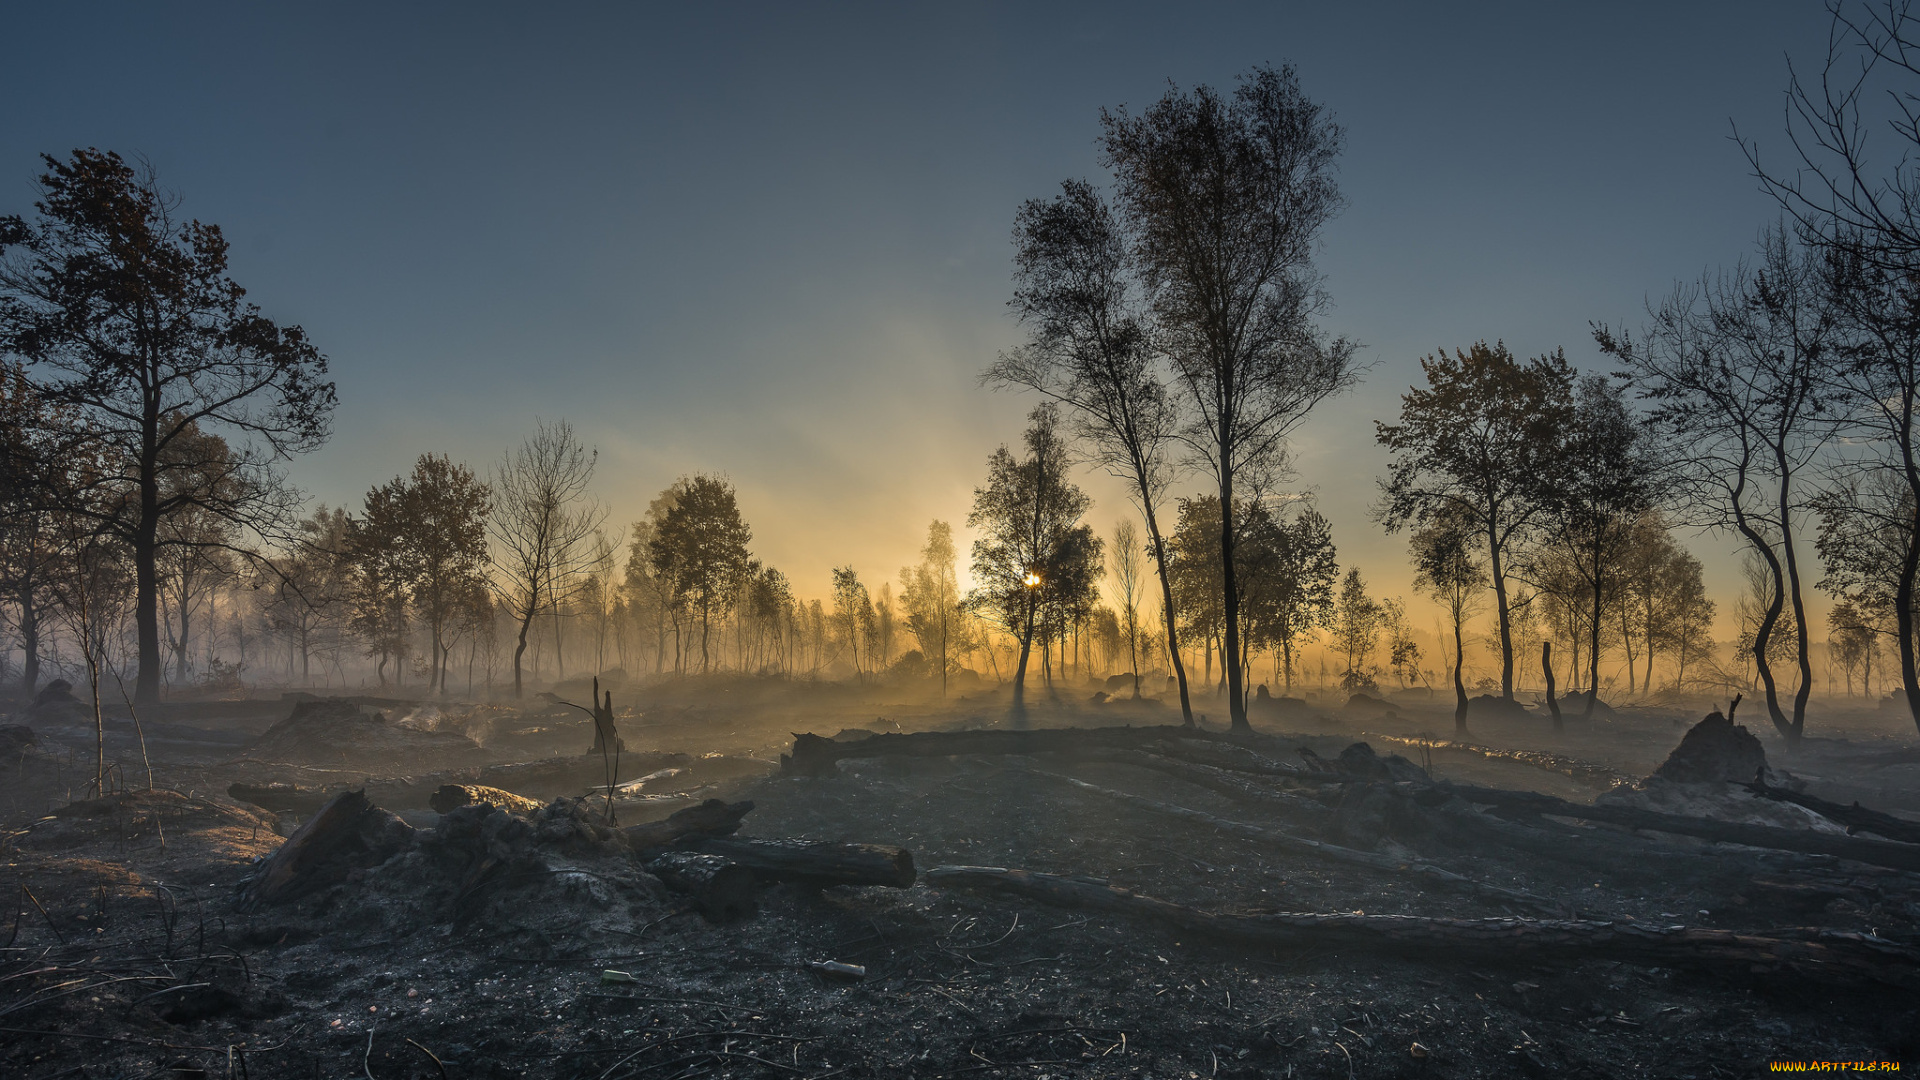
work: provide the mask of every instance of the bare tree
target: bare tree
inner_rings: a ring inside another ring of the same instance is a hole
[[[1126,228],[1098,192],[1084,181],[1069,181],[1052,201],[1029,200],[1016,216],[1016,294],[1010,305],[1032,335],[1027,345],[1002,355],[984,376],[989,383],[1028,388],[1066,407],[1068,424],[1094,464],[1129,483],[1130,494],[1143,517],[1159,579],[1184,723],[1194,723],[1186,672],[1180,658],[1167,548],[1157,517],[1172,475],[1169,459],[1178,419],[1158,372],[1151,340],[1151,313],[1137,306]]]
[[[582,446],[567,420],[536,422],[535,434],[507,455],[495,472],[493,510],[487,526],[495,545],[496,587],[502,604],[517,622],[517,638],[513,657],[515,698],[523,694],[523,660],[534,619],[554,603],[556,580],[570,569],[569,561],[605,519],[605,509],[586,497],[597,460],[597,453]]]
[[[1622,360],[1642,396],[1653,403],[1653,419],[1667,447],[1659,456],[1669,464],[1674,503],[1690,525],[1735,531],[1775,578],[1769,594],[1776,602],[1757,625],[1754,656],[1772,722],[1791,742],[1800,738],[1813,681],[1809,657],[1811,633],[1795,540],[1802,497],[1794,485],[1820,452],[1830,429],[1821,407],[1821,385],[1839,350],[1839,316],[1825,282],[1821,254],[1798,246],[1783,227],[1762,234],[1758,263],[1681,287],[1653,311],[1651,323],[1639,341],[1600,325],[1594,334],[1603,351]],[[1798,679],[1790,716],[1781,706],[1771,662],[1773,634],[1787,605]]]
[[[1758,142],[1741,139],[1756,175],[1806,238],[1826,254],[1830,293],[1845,315],[1844,361],[1832,367],[1834,404],[1852,438],[1858,468],[1887,473],[1907,490],[1909,512],[1892,595],[1903,690],[1912,719],[1920,727],[1920,655],[1916,655],[1916,580],[1920,578],[1920,311],[1920,172],[1912,168],[1920,147],[1920,21],[1908,0],[1862,3],[1828,0],[1831,21],[1826,57],[1817,76],[1805,80],[1791,68],[1785,120],[1792,161],[1784,170],[1763,163]]]

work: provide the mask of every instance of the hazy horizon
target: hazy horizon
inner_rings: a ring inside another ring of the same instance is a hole
[[[1778,147],[1787,53],[1804,59],[1826,39],[1819,3],[1686,9],[1649,5],[1554,11],[1504,4],[1453,16],[1415,4],[1351,11],[1218,5],[1172,17],[1152,6],[1031,12],[1010,6],[909,14],[890,8],[578,9],[559,19],[485,7],[453,11],[59,8],[17,13],[21,41],[87,40],[94,78],[71,84],[66,51],[32,50],[0,77],[17,106],[0,132],[0,210],[26,210],[39,155],[90,145],[148,157],[191,215],[222,225],[234,246],[234,275],[272,318],[302,324],[331,359],[340,397],[331,442],[290,469],[314,500],[356,509],[364,493],[433,451],[487,470],[541,418],[568,419],[601,456],[595,489],[623,528],[676,476],[705,471],[733,480],[759,556],[789,575],[801,596],[826,596],[830,567],[851,563],[873,585],[914,561],[930,518],[962,526],[990,450],[1017,437],[1033,398],[981,389],[977,374],[1020,335],[1006,311],[1013,210],[1071,177],[1101,178],[1092,152],[1100,108],[1143,107],[1173,83],[1224,86],[1257,63],[1290,63],[1348,131],[1339,173],[1350,206],[1326,232],[1320,258],[1334,306],[1325,327],[1359,340],[1371,369],[1356,392],[1320,407],[1295,440],[1299,479],[1332,521],[1342,565],[1360,565],[1377,594],[1412,596],[1403,537],[1387,537],[1367,516],[1386,456],[1372,441],[1427,353],[1500,338],[1521,356],[1564,348],[1576,366],[1602,368],[1587,322],[1638,325],[1646,297],[1744,255],[1773,212],[1730,138],[1731,126]],[[1693,536],[1726,638],[1739,576],[1730,543]],[[1118,484],[1085,475],[1102,536],[1128,510]]]

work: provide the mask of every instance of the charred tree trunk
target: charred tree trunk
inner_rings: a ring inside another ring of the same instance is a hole
[[[970,754],[1032,754],[1054,752],[1080,752],[1103,746],[1133,746],[1178,738],[1206,738],[1210,737],[1176,725],[1143,728],[1117,727],[1083,729],[975,730],[952,732],[886,733],[854,742],[841,742],[811,734],[796,734],[792,753],[781,758],[781,775],[830,776],[838,759],[896,756],[943,757]]]
[[[1455,723],[1457,736],[1468,734],[1468,722],[1469,701],[1464,685],[1463,674],[1464,652],[1464,643],[1461,616],[1456,608],[1453,624],[1456,647],[1456,662],[1454,666],[1453,679],[1456,694]]]
[[[1551,641],[1542,641],[1542,666],[1545,684],[1546,703],[1552,718],[1554,730],[1561,731],[1564,727],[1563,717],[1555,693],[1555,678],[1552,663]]]
[[[684,851],[666,852],[646,863],[647,869],[670,888],[686,895],[706,919],[716,923],[733,921],[751,916],[756,909],[755,892],[757,881],[753,871],[722,856]]]
[[[748,839],[708,837],[689,843],[690,850],[721,857],[747,868],[759,877],[820,887],[837,885],[905,888],[912,885],[917,875],[910,851],[889,845],[847,844],[821,840],[787,839]]]
[[[1153,813],[1200,822],[1221,832],[1285,850],[1395,876],[1408,875],[1420,881],[1496,903],[1506,903],[1554,914],[1566,914],[1564,905],[1548,899],[1474,880],[1436,866],[1317,841],[1272,829],[1220,818],[1198,811],[1100,787],[1066,776],[1034,770],[1034,775],[1046,777]]]
[[[629,827],[622,830],[632,848],[643,855],[658,854],[680,842],[691,838],[729,835],[738,830],[742,818],[754,808],[751,800],[730,804],[717,799],[709,799],[699,805],[680,809],[664,820]]]
[[[1712,820],[1618,806],[1574,804],[1548,795],[1443,783],[1437,786],[1470,802],[1489,805],[1524,814],[1550,814],[1741,845],[1849,859],[1864,863],[1920,873],[1920,845],[1837,836],[1801,830]]]

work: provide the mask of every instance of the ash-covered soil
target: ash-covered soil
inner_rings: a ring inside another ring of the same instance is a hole
[[[1670,968],[1593,958],[1547,963],[1520,954],[1405,957],[1370,949],[1260,946],[1205,938],[1128,917],[918,883],[909,889],[766,887],[753,918],[710,925],[636,863],[590,801],[552,803],[529,817],[472,807],[443,816],[407,808],[415,833],[403,854],[289,903],[247,909],[240,887],[296,819],[228,798],[229,782],[397,781],[286,761],[269,777],[239,749],[156,761],[152,793],[136,757],[121,756],[121,794],[81,801],[92,762],[54,743],[8,761],[0,895],[18,901],[0,931],[0,1074],[11,1076],[482,1077],[1232,1077],[1751,1076],[1775,1060],[1920,1060],[1920,1010],[1911,991],[1707,965]],[[1597,826],[1543,822],[1558,843],[1519,851],[1305,789],[1291,801],[1240,798],[1152,768],[1082,755],[851,759],[823,778],[766,776],[791,731],[979,726],[1002,719],[991,701],[915,709],[825,695],[776,716],[696,700],[660,701],[621,722],[630,749],[767,761],[765,770],[715,767],[681,793],[754,801],[740,834],[904,845],[922,871],[943,864],[1009,867],[1083,877],[1208,911],[1541,916],[1414,878],[1303,855],[1079,788],[1061,778],[1441,868],[1545,901],[1570,917],[1759,931],[1814,925],[1920,946],[1920,874]],[[1298,763],[1302,746],[1329,761],[1358,738],[1449,779],[1592,799],[1612,775],[1645,777],[1686,731],[1685,712],[1623,714],[1554,735],[1537,719],[1487,720],[1454,740],[1448,714],[1403,707],[1390,716],[1299,715],[1257,718],[1256,753]],[[1896,737],[1858,736],[1772,765],[1844,773],[1832,791],[1905,751]],[[557,714],[538,725],[488,710],[484,721],[526,755],[580,751],[584,727]],[[1166,723],[1172,712],[1117,703],[1036,713],[1035,724]],[[635,798],[618,804],[624,826],[688,804]],[[396,761],[414,776],[473,766],[464,761]],[[823,960],[864,967],[857,980],[809,967]],[[253,720],[256,738],[286,714]]]

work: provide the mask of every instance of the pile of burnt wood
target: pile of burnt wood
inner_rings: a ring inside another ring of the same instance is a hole
[[[562,798],[543,805],[494,788],[447,785],[435,792],[435,805],[444,815],[435,830],[416,830],[356,790],[336,794],[257,867],[242,891],[241,907],[248,910],[297,901],[335,885],[359,879],[420,844],[430,844],[455,831],[484,834],[458,891],[465,893],[512,855],[508,834],[519,836],[523,843],[557,850],[591,848],[601,855],[631,859],[709,918],[721,922],[751,915],[760,885],[780,881],[814,889],[844,885],[904,888],[915,883],[916,871],[911,853],[900,847],[804,839],[746,838],[735,835],[754,804],[713,799],[680,810],[663,820],[622,828],[610,827],[591,808],[591,800]]]

